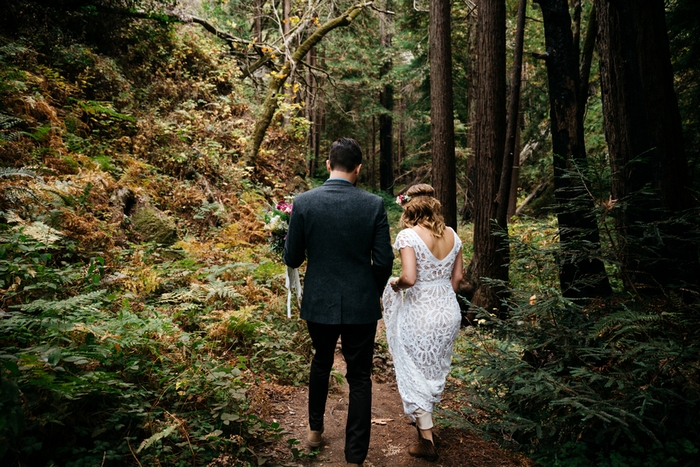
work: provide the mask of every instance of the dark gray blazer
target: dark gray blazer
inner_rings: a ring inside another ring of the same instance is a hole
[[[392,271],[393,254],[387,217],[381,198],[353,186],[350,182],[340,179],[329,179],[321,186],[295,197],[287,236],[284,249],[284,262],[291,267],[299,267],[308,257],[301,310],[301,319],[323,324],[366,324],[381,319],[380,296]]]

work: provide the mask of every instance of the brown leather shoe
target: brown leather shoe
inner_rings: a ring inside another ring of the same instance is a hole
[[[418,442],[410,446],[408,450],[409,454],[414,457],[423,458],[429,461],[434,461],[438,459],[438,456],[434,444],[430,441],[424,438],[420,437]]]
[[[323,442],[322,436],[323,430],[317,431],[309,429],[307,435],[307,443],[309,447],[315,448],[320,447]]]

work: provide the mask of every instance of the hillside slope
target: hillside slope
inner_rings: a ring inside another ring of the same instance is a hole
[[[257,95],[239,81],[237,69],[221,44],[196,28],[69,7],[71,2],[11,2],[0,26],[0,340],[0,463],[17,465],[206,465],[223,453],[258,464],[257,446],[274,436],[280,428],[258,417],[266,403],[265,381],[299,384],[310,348],[296,321],[284,319],[283,266],[268,246],[263,213],[277,201],[305,187],[303,141],[273,125],[258,166],[249,169],[237,163],[252,124]]]

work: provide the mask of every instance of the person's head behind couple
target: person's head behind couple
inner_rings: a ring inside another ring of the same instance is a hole
[[[343,137],[332,143],[329,154],[329,158],[326,162],[326,166],[332,177],[338,177],[347,179],[354,184],[359,174],[362,164],[362,151],[358,142],[351,138]]]
[[[443,216],[441,203],[434,197],[434,191],[433,187],[427,184],[417,184],[408,188],[406,192],[399,197],[403,211],[400,221],[401,228],[411,228],[418,225],[427,229],[436,237],[442,237],[445,228],[445,224]]]

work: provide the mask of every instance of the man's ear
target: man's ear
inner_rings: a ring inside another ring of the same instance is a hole
[[[362,166],[362,164],[359,164],[355,169],[354,171],[355,175],[355,176],[359,176],[360,170]]]
[[[326,167],[328,172],[331,172],[331,168],[330,161],[328,158],[326,161]]]

